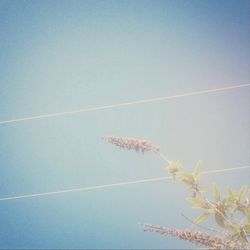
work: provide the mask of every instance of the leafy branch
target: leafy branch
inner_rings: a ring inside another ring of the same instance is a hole
[[[169,174],[173,176],[174,179],[177,179],[187,186],[191,190],[192,194],[187,200],[190,202],[193,208],[198,208],[202,210],[202,213],[192,222],[195,224],[199,224],[205,221],[210,215],[214,215],[215,220],[218,225],[223,229],[231,232],[230,236],[232,239],[239,240],[242,242],[248,242],[248,238],[250,235],[250,218],[249,195],[249,191],[246,187],[242,187],[239,192],[234,191],[230,189],[225,197],[221,194],[220,189],[218,185],[214,184],[212,189],[213,193],[213,201],[209,201],[209,199],[204,196],[205,189],[200,186],[201,172],[200,162],[197,163],[192,173],[181,171],[180,164],[179,162],[172,162],[167,167]],[[239,213],[241,214],[240,219],[239,218]]]
[[[212,188],[212,202],[204,194],[208,192],[200,185],[201,177],[201,163],[199,160],[191,173],[184,171],[180,161],[170,161],[164,154],[160,152],[160,147],[147,140],[135,138],[122,137],[110,135],[103,138],[113,144],[121,148],[132,150],[139,152],[151,151],[157,154],[167,162],[167,168],[168,172],[174,179],[179,181],[185,185],[192,194],[187,199],[193,208],[201,209],[202,213],[197,218],[192,221],[192,224],[198,225],[207,220],[210,216],[214,217],[215,221],[221,229],[222,237],[209,235],[204,233],[165,228],[148,224],[144,225],[144,231],[152,231],[186,240],[196,245],[200,245],[213,248],[214,249],[250,249],[249,243],[250,231],[250,189],[244,186],[238,192],[229,188],[226,195],[223,196],[218,185],[214,184]]]

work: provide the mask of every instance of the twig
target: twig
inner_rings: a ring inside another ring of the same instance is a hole
[[[171,161],[163,154],[159,151],[155,153],[158,153],[161,158],[165,160],[168,164],[171,164]]]

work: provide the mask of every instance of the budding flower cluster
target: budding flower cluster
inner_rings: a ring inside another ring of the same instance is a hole
[[[159,225],[144,224],[143,226],[145,231],[158,233],[162,235],[169,236],[177,237],[180,239],[188,241],[192,243],[193,245],[200,246],[208,247],[210,249],[225,249],[229,250],[244,249],[249,249],[246,245],[239,242],[233,241],[229,239],[216,236],[212,236],[204,232],[200,232],[185,230],[180,230],[163,227]]]
[[[136,152],[140,151],[144,153],[144,151],[148,151],[159,152],[160,148],[159,147],[152,144],[153,143],[148,140],[146,140],[135,138],[121,137],[110,135],[109,136],[105,136],[104,139],[113,144],[121,148],[125,148],[129,150],[135,150]]]

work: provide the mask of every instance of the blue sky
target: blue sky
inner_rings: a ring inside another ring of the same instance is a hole
[[[6,1],[0,0],[0,121],[50,113],[171,95],[194,91],[249,83],[250,54],[249,1]],[[249,87],[199,96],[174,99],[167,101],[46,119],[0,125],[0,196],[5,197],[149,178],[168,175],[163,169],[164,162],[152,153],[143,155],[120,150],[105,142],[100,138],[106,134],[146,138],[161,146],[162,151],[171,159],[181,160],[187,170],[191,170],[198,159],[203,161],[203,170],[208,170],[249,165],[250,136]],[[199,212],[192,210],[185,200],[187,193],[181,185],[171,182],[155,182],[109,189],[11,201],[0,201],[0,248],[189,248],[189,244],[177,240],[143,232],[137,223],[150,223],[185,229],[190,225],[181,216],[181,211],[193,219]],[[223,188],[230,186],[238,188],[243,184],[249,185],[249,169],[204,177],[204,184],[208,187],[214,182],[220,183]]]

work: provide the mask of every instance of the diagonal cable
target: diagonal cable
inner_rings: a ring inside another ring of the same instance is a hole
[[[242,84],[240,85],[235,85],[218,88],[189,92],[170,96],[158,97],[154,98],[135,101],[121,103],[109,105],[93,107],[91,108],[85,108],[69,111],[53,113],[48,114],[38,115],[20,118],[0,121],[0,125],[13,123],[32,120],[49,118],[63,116],[77,114],[77,113],[92,112],[102,110],[111,109],[120,107],[133,105],[163,101],[184,97],[192,96],[201,95],[218,92],[230,90],[240,88],[249,87],[250,85],[250,84]]]
[[[14,200],[21,199],[33,198],[35,197],[48,196],[62,194],[76,192],[93,191],[91,190],[103,189],[122,186],[145,183],[172,179],[171,175],[166,177],[162,177],[150,178],[133,181],[129,181],[116,183],[100,185],[84,187],[76,188],[72,189],[68,189],[56,191],[47,192],[31,194],[16,196],[7,197],[3,198],[0,198],[0,201]],[[227,168],[216,170],[211,170],[202,172],[203,175],[210,174],[220,173],[239,170],[250,169],[250,166],[239,166],[241,167]]]

